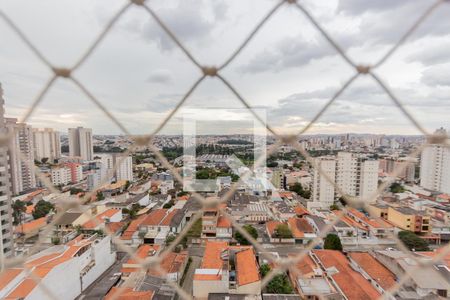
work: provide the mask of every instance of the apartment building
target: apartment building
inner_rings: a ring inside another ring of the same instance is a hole
[[[328,181],[324,175],[319,173],[320,168],[328,176],[331,181],[335,182],[341,191],[347,196],[356,198],[360,200],[371,201],[376,192],[378,184],[378,160],[367,159],[354,153],[346,152],[339,152],[336,157],[320,157],[315,160],[317,167],[313,171],[311,190],[312,192],[312,202],[308,202],[308,209],[317,208],[327,208],[334,203],[334,200],[342,196],[335,188],[333,184]]]
[[[421,212],[408,207],[394,207],[390,206],[388,209],[388,213],[387,217],[388,221],[392,223],[399,228],[417,233],[427,233],[431,232],[431,217]]]
[[[333,184],[328,181],[324,175],[320,173],[319,169],[328,176],[330,180],[334,182],[336,178],[336,161],[334,157],[321,157],[315,159],[316,168],[313,169],[311,191],[311,196],[312,202],[307,203],[308,210],[315,207],[322,208],[328,208],[334,203],[335,195],[335,188]]]
[[[83,178],[82,166],[77,163],[68,163],[58,167],[53,167],[51,170],[51,180],[54,185],[66,185],[70,183],[75,183],[80,182]]]
[[[0,145],[0,262],[4,262],[4,258],[13,255],[12,222],[11,194],[10,185],[11,185],[10,178],[9,166],[8,147],[6,146]],[[4,106],[3,91],[0,83],[0,134],[7,134],[7,130],[5,125],[4,112]]]
[[[33,133],[34,155],[36,160],[40,161],[44,158],[48,158],[51,163],[56,159],[60,158],[61,156],[60,133],[50,128],[45,128],[41,129],[33,128],[32,133]]]
[[[116,180],[118,181],[122,180],[133,181],[133,170],[132,157],[130,156],[126,156],[117,155],[113,156],[113,164],[118,166],[117,167],[115,174]]]
[[[17,118],[6,118],[5,120],[7,129],[11,137],[8,144],[11,186],[12,194],[18,194],[36,187],[36,180],[34,168],[34,153],[32,127],[24,123],[18,123]]]
[[[361,157],[354,153],[344,152],[339,152],[337,156],[336,182],[338,187],[342,190],[342,192],[349,196],[355,197],[361,200],[369,201],[371,196],[373,196],[377,189],[378,183],[378,160],[372,160]]]
[[[420,174],[420,184],[423,188],[434,191],[439,191],[445,193],[450,193],[450,148],[439,144],[434,144],[426,147],[421,153]],[[442,128],[435,131],[435,135],[441,135],[446,136],[447,134],[446,130]]]
[[[88,128],[79,127],[75,128],[68,128],[69,146],[69,155],[73,157],[80,157],[85,160],[92,160],[94,156],[93,152],[92,129]]]
[[[406,182],[414,182],[415,176],[415,163],[409,161],[401,160],[390,158],[379,159],[379,170],[391,176],[398,170],[399,172],[396,177],[400,178]]]

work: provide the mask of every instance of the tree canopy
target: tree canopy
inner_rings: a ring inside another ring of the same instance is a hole
[[[422,239],[414,233],[409,231],[401,231],[398,233],[398,237],[403,243],[407,247],[411,250],[420,251],[429,251],[428,242]]]
[[[44,200],[39,200],[36,204],[32,213],[34,219],[38,219],[39,218],[44,217],[51,211],[55,208],[53,204]]]
[[[289,294],[293,293],[293,288],[290,283],[288,276],[284,273],[283,274],[279,274],[275,276],[274,277],[267,285],[265,289],[267,293],[276,294]],[[260,268],[260,272],[263,278],[264,278],[271,269],[269,265],[267,264],[262,264]]]
[[[248,245],[252,244],[239,232],[236,232],[234,237],[240,245]],[[258,233],[256,229],[251,225],[248,224],[243,226],[244,230],[248,232],[254,239],[257,239],[258,237]]]
[[[289,225],[283,224],[281,224],[277,226],[274,233],[274,237],[279,238],[292,238],[293,236],[291,231],[288,226]]]
[[[339,237],[335,234],[328,234],[325,239],[324,244],[324,249],[337,250],[342,251],[343,248]]]
[[[22,220],[22,214],[25,213],[26,209],[26,203],[20,200],[16,200],[12,205],[13,211],[13,224],[16,225],[20,224]]]

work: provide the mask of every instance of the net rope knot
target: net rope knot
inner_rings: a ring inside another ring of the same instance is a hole
[[[58,68],[54,67],[52,69],[55,75],[59,77],[68,78],[71,76],[71,69],[65,68]]]
[[[202,67],[203,74],[206,76],[208,76],[212,77],[217,76],[218,70],[216,67],[210,66],[206,66]]]
[[[427,137],[427,143],[430,144],[444,144],[447,142],[448,138],[449,137],[445,134],[432,134]]]
[[[361,74],[368,74],[370,72],[371,68],[371,66],[367,65],[357,65],[356,68],[357,72]]]
[[[145,0],[130,0],[130,2],[134,4],[139,6],[143,6],[145,2]]]

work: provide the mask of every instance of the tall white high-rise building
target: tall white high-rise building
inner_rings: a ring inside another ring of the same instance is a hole
[[[3,270],[4,258],[13,255],[13,240],[12,215],[11,200],[9,163],[8,152],[8,147],[4,142],[7,135],[7,129],[5,125],[4,111],[3,104],[4,106],[3,91],[0,84],[0,134],[2,142],[0,142],[0,261],[1,267]]]
[[[13,194],[18,194],[36,187],[36,180],[34,168],[34,153],[32,127],[24,123],[18,123],[16,118],[5,118],[5,123],[10,135],[8,149],[9,147],[9,158],[11,182],[11,189]]]
[[[93,154],[93,146],[92,133],[92,129],[88,128],[79,127],[75,128],[68,128],[69,148],[69,156],[78,156],[86,160],[92,160],[94,155]]]
[[[378,173],[379,161],[362,157],[354,153],[344,152],[339,152],[337,156],[336,177],[336,184],[346,195],[358,198],[358,199],[368,201],[373,199],[368,199],[374,196],[377,190],[378,184]]]
[[[40,161],[44,158],[48,158],[52,163],[56,159],[60,158],[61,156],[60,133],[50,128],[39,129],[33,128],[33,133],[34,153],[35,159]]]
[[[345,152],[339,152],[337,157],[321,157],[316,159],[316,164],[320,165],[322,170],[331,180],[335,181],[336,185],[345,195],[357,198],[361,200],[369,201],[376,193],[378,185],[378,160],[367,159],[356,154]],[[313,172],[311,188],[313,204],[308,203],[309,206],[327,208],[333,203],[335,199],[341,196],[335,186],[327,181],[324,175],[319,173],[319,168],[315,168]]]
[[[422,151],[420,167],[420,185],[425,188],[431,190],[450,194],[450,148],[437,144],[429,145]],[[434,134],[447,135],[446,129],[440,128]]]
[[[114,158],[114,165],[115,167],[117,163],[117,168],[115,173],[116,181],[123,180],[133,181],[133,172],[132,161],[132,157],[130,156],[115,155]]]
[[[336,167],[336,161],[334,157],[322,157],[314,159],[317,167],[318,168],[314,168],[312,176],[311,189],[311,199],[313,203],[308,203],[308,208],[313,207],[328,208],[334,203],[335,195],[335,189],[334,185],[327,180],[326,177],[319,172],[319,168],[328,176],[330,180],[335,181]]]

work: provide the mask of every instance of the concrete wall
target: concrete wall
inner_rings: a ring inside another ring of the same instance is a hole
[[[193,296],[196,298],[200,298],[207,299],[209,293],[228,293],[228,285],[229,285],[228,281],[224,280],[221,281],[217,280],[216,281],[210,280],[194,280],[193,283]]]
[[[113,265],[116,259],[116,253],[112,251],[111,246],[111,238],[108,236],[101,241],[97,244],[93,246],[91,257],[94,259],[95,263],[82,278],[82,290],[84,290],[103,273],[111,266]]]

